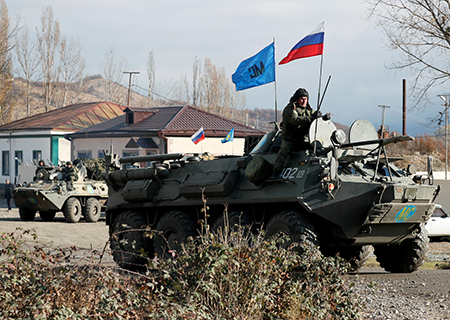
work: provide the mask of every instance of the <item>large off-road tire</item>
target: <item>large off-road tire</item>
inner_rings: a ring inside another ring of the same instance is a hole
[[[294,211],[285,211],[280,213],[279,213],[272,217],[267,225],[265,237],[267,239],[283,234],[288,236],[290,240],[286,242],[281,243],[279,247],[288,248],[293,243],[299,244],[293,249],[301,254],[304,253],[305,248],[311,249],[316,247],[318,244],[317,234],[312,223],[298,212]]]
[[[212,231],[216,233],[227,230],[231,232],[236,232],[242,230],[247,234],[250,230],[252,225],[252,221],[251,217],[247,214],[243,212],[235,211],[226,212],[218,218],[213,225]]]
[[[53,221],[54,218],[56,214],[56,211],[39,211],[39,214],[42,220],[48,222]]]
[[[62,211],[67,222],[73,223],[77,223],[80,219],[82,215],[82,210],[80,202],[77,198],[68,198],[63,206]]]
[[[19,208],[19,212],[20,218],[24,221],[33,221],[36,215],[37,210],[34,210],[26,208]]]
[[[88,198],[86,202],[84,216],[87,222],[96,222],[99,220],[101,212],[101,205],[98,199],[94,198]]]
[[[420,231],[415,238],[404,240],[400,245],[388,245],[390,246],[380,245],[374,246],[374,253],[381,267],[382,267],[387,271],[394,273],[410,273],[416,271],[423,263],[426,257],[426,254],[428,250],[429,240],[424,224],[420,224]]]
[[[148,224],[143,214],[136,212],[128,211],[118,215],[111,225],[110,230],[110,248],[111,248],[114,261],[122,268],[130,270],[144,270],[149,259],[152,259],[154,255],[153,246],[153,242],[150,237],[145,236],[144,226]]]
[[[172,211],[167,213],[161,218],[156,227],[156,233],[154,241],[154,245],[155,253],[160,257],[165,259],[173,257],[182,250],[182,243],[186,241],[190,237],[196,237],[196,226],[193,220],[187,213],[180,211]]]
[[[350,263],[350,270],[355,271],[359,270],[367,261],[372,251],[371,246],[346,246],[344,247],[321,247],[321,252],[326,256],[338,256]]]

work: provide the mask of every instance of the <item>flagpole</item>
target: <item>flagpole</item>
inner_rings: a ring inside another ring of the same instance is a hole
[[[323,54],[322,52],[320,66],[319,79],[318,96],[316,114],[315,128],[314,137],[314,144],[313,153],[315,156],[316,152],[316,147],[317,143],[316,142],[318,123],[317,118],[318,120],[318,114],[320,106],[319,104],[320,100],[321,81],[322,77],[323,61]]]
[[[275,60],[276,62],[275,55],[275,49],[274,51],[274,65],[275,63],[274,70],[274,90],[275,98],[275,123],[276,127],[278,127],[277,122],[278,124],[277,115],[277,95],[276,78],[276,67]],[[275,37],[273,37],[273,41],[274,47],[275,48]]]
[[[317,109],[318,111],[320,98],[321,86],[322,73],[323,67],[323,55],[322,53],[321,58],[320,66],[319,79],[318,92]]]

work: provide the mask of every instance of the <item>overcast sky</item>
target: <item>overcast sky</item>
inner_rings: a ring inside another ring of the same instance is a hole
[[[76,0],[6,0],[10,16],[20,16],[21,24],[27,24],[33,34],[39,25],[42,8],[52,6],[54,17],[59,21],[62,35],[80,40],[87,65],[87,75],[101,74],[99,67],[111,47],[115,48],[118,57],[123,57],[127,62],[129,71],[139,71],[133,82],[143,87],[147,87],[146,65],[149,52],[154,51],[157,84],[177,81],[182,74],[191,78],[192,66],[195,56],[202,62],[208,57],[216,67],[224,67],[230,78],[241,61],[255,54],[275,39],[275,57],[277,64],[298,41],[325,21],[325,40],[323,62],[322,91],[328,77],[332,77],[321,111],[333,113],[332,120],[350,126],[353,121],[359,118],[366,118],[376,127],[381,126],[382,110],[379,105],[392,106],[386,112],[385,125],[398,132],[402,132],[402,79],[413,80],[412,75],[406,72],[398,73],[384,69],[397,54],[384,47],[382,30],[376,27],[375,21],[366,20],[367,6],[363,0],[338,1],[334,0],[288,0],[284,1],[250,0]],[[304,87],[310,92],[311,106],[316,106],[319,80],[320,56],[292,61],[276,68],[276,81],[278,108],[282,109],[297,88]],[[444,88],[431,96],[433,104],[425,112],[407,111],[407,135],[431,134],[438,128],[434,125],[425,125],[442,110],[441,100],[435,95],[449,91]],[[275,87],[273,83],[245,90],[248,108],[262,108],[273,109],[275,104]],[[407,105],[412,107],[412,101],[408,98]]]

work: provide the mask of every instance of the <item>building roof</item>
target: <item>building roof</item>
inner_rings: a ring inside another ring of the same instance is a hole
[[[207,112],[188,105],[182,106],[168,106],[141,108],[127,108],[125,112],[133,112],[137,114],[148,113],[145,117],[140,116],[134,123],[127,124],[126,115],[120,116],[91,127],[81,130],[69,136],[74,138],[88,134],[92,137],[94,135],[122,136],[139,135],[152,133],[156,135],[160,133],[166,136],[190,136],[203,126],[206,136],[210,136],[224,137],[233,127],[235,137],[241,137],[251,135],[259,135],[264,134],[264,132],[228,119]]]
[[[123,114],[123,110],[127,107],[109,102],[94,102],[90,103],[73,104],[68,106],[17,120],[4,125],[0,126],[0,132],[9,131],[39,131],[43,130],[60,131],[75,131],[92,126],[114,118]]]

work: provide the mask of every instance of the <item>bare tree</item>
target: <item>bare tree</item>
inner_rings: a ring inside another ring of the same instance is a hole
[[[148,95],[150,104],[153,99],[153,93],[155,89],[155,62],[154,57],[153,50],[149,52],[147,63],[147,75],[149,80],[148,91],[149,89]]]
[[[234,85],[229,76],[227,76],[224,68],[219,68],[212,63],[210,59],[205,59],[203,67],[203,72],[200,77],[197,87],[197,102],[196,106],[206,111],[231,119],[237,119],[239,115],[239,111],[243,109],[245,105],[245,95],[240,92],[236,92]]]
[[[450,0],[367,0],[370,6],[370,15],[375,16],[386,35],[389,47],[400,52],[400,58],[387,67],[396,70],[409,69],[415,73],[415,78],[413,82],[412,91],[417,106],[419,102],[426,102],[429,89],[440,85],[447,84],[450,77]]]
[[[38,46],[41,62],[41,68],[44,85],[45,109],[48,112],[53,101],[55,85],[58,80],[58,69],[55,70],[55,57],[60,41],[60,33],[59,22],[53,19],[53,12],[50,6],[48,6],[42,9],[41,24],[41,29],[37,31]]]
[[[126,67],[126,63],[124,58],[118,59],[116,56],[116,52],[114,47],[111,47],[110,51],[105,55],[105,60],[100,63],[100,68],[102,75],[105,80],[105,99],[112,102],[125,104],[126,96],[121,96],[119,88],[123,78],[123,73]]]
[[[22,96],[25,102],[27,111],[27,116],[31,116],[31,94],[32,84],[36,81],[35,77],[37,73],[39,65],[39,60],[37,54],[37,43],[29,40],[29,28],[25,25],[20,32],[20,34],[16,38],[15,47],[15,51],[17,60],[20,67],[19,74],[23,75],[25,82],[25,88],[24,93],[20,96]]]
[[[11,51],[13,47],[12,39],[17,31],[17,23],[13,26],[11,25],[8,13],[8,9],[4,0],[1,0],[0,5],[0,123],[2,124],[10,122],[12,118],[12,113],[14,104],[11,97],[12,81],[13,81],[12,70],[12,62]]]
[[[61,75],[61,107],[65,106],[70,92],[72,92],[70,99],[72,103],[80,92],[82,87],[85,65],[85,60],[81,54],[82,46],[80,45],[78,40],[76,41],[72,38],[68,40],[64,37],[62,37],[60,45],[60,64],[59,71]]]
[[[192,95],[192,102],[193,106],[197,106],[198,101],[199,97],[199,79],[201,75],[201,66],[200,62],[197,57],[195,57],[193,65],[193,77],[192,86],[193,90]]]

